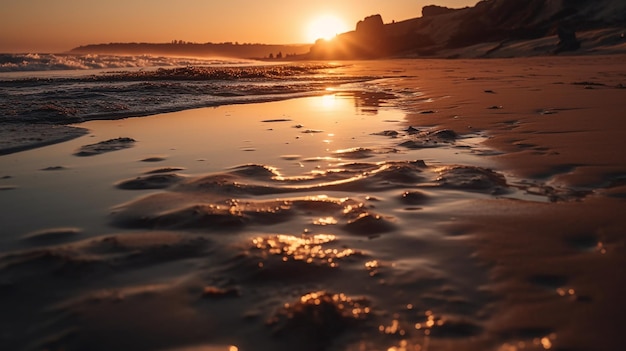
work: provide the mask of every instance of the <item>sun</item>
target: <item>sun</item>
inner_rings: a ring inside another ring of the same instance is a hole
[[[334,15],[326,14],[327,15],[322,15],[311,20],[307,29],[307,38],[309,42],[314,42],[319,39],[324,39],[329,40],[335,37],[337,35],[349,31],[349,28],[343,20]]]

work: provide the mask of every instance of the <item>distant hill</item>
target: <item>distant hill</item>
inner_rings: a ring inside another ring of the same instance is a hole
[[[138,55],[148,54],[153,55],[181,56],[204,57],[224,57],[248,59],[275,58],[285,58],[305,54],[309,51],[311,44],[288,45],[249,44],[229,43],[189,43],[174,41],[170,43],[120,43],[94,44],[86,45],[75,48],[70,51],[71,53],[86,54],[115,54]]]
[[[331,41],[318,40],[305,57],[311,59],[338,59],[373,58],[395,56],[438,56],[479,57],[555,54],[576,51],[582,48],[587,51],[611,48],[626,52],[626,0],[482,0],[473,7],[453,9],[431,5],[424,7],[422,17],[386,24],[380,15],[373,15],[359,22],[354,31],[341,34]]]

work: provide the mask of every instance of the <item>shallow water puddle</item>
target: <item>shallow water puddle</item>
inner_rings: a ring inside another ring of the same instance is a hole
[[[234,345],[247,349],[287,350],[297,346],[304,350],[326,349],[336,344],[359,350],[360,346],[386,349],[395,345],[417,347],[468,339],[480,334],[491,296],[479,287],[487,282],[486,272],[474,264],[471,249],[454,239],[456,232],[443,229],[455,220],[445,207],[456,202],[518,194],[499,173],[492,171],[478,144],[482,135],[460,136],[451,131],[401,127],[402,112],[381,106],[387,97],[373,99],[366,94],[340,93],[278,102],[185,111],[143,118],[83,123],[92,134],[72,141],[0,158],[0,167],[17,187],[0,193],[0,222],[4,223],[0,261],[5,291],[18,297],[21,291],[58,291],[51,296],[27,295],[9,312],[31,316],[54,305],[49,319],[36,326],[45,333],[16,332],[25,325],[16,322],[11,331],[38,346],[48,346],[51,334],[62,345],[135,348],[132,340],[119,344],[103,336],[109,331],[133,327],[138,337],[159,335],[142,347],[168,349],[190,345]],[[85,157],[73,156],[80,147],[122,137],[135,140],[132,147]],[[167,321],[171,328],[144,320],[146,310],[155,321]],[[364,332],[369,336],[366,344],[360,339]]]

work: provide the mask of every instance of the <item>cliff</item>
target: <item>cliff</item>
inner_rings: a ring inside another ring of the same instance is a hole
[[[626,46],[623,34],[626,30],[626,0],[482,0],[473,7],[454,9],[431,5],[423,8],[422,17],[384,25],[380,15],[371,16],[358,23],[354,31],[342,34],[330,41],[319,40],[310,50],[307,58],[330,59],[372,58],[394,56],[419,56],[440,55],[479,56],[516,55],[509,48],[522,42],[528,43],[526,55],[553,54],[581,49],[581,43],[588,43],[586,49],[601,45]],[[469,55],[467,48],[476,48]],[[549,45],[545,38],[551,39]]]

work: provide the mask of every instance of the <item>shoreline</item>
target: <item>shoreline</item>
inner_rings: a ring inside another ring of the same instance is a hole
[[[16,120],[8,120],[0,123],[0,153],[2,155],[28,150],[69,140],[85,134],[70,129],[84,122],[96,120],[113,120],[146,117],[192,109],[217,107],[231,105],[261,103],[328,94],[328,91],[320,90],[307,92],[270,96],[251,96],[250,100],[221,102],[176,108],[162,109],[143,113],[131,112],[124,114],[85,116],[79,117],[80,121],[65,121],[40,123],[39,121],[23,122]],[[337,61],[342,63],[336,70],[358,75],[376,72],[378,76],[373,76],[369,80],[388,79],[407,79],[406,87],[410,88],[415,77],[400,75],[406,66],[412,63],[424,63],[435,62],[434,66],[454,66],[456,62],[505,62],[521,61],[518,63],[537,61],[583,60],[585,61],[594,60],[620,61],[619,57],[626,58],[626,53],[614,53],[593,55],[587,54],[576,55],[532,56],[495,58],[456,58],[452,59],[439,57],[409,58],[404,57],[375,60],[353,61],[355,60]],[[421,102],[425,99],[417,99],[417,104],[398,107],[404,109],[411,120],[421,123],[432,124],[426,119],[420,119],[419,112],[412,112],[421,108]],[[600,88],[612,88],[624,89],[626,84],[625,80],[617,80],[614,86],[601,83],[587,82],[591,85],[584,86],[585,81],[571,82],[580,85],[587,89]],[[504,142],[488,141],[491,146],[506,152],[513,151]],[[444,124],[449,127],[462,129],[466,131],[471,130],[457,121],[443,120]],[[386,62],[398,69],[376,70],[377,64],[371,65],[376,62]],[[427,94],[443,94],[438,87],[427,86]],[[25,135],[19,136],[7,131],[18,127],[28,128],[22,131]],[[370,71],[358,69],[354,70],[349,67],[359,65],[369,66]],[[418,80],[414,84],[421,87],[428,80]],[[544,112],[555,113],[554,108],[546,107]],[[59,131],[44,131],[48,125]],[[295,61],[299,63],[314,62],[319,63],[324,61]],[[476,115],[477,110],[471,110],[471,117]],[[568,84],[563,81],[554,84]],[[489,128],[480,124],[479,128]],[[25,140],[34,140],[30,144]],[[420,72],[423,67],[416,67]],[[434,79],[446,78],[441,76]]]

